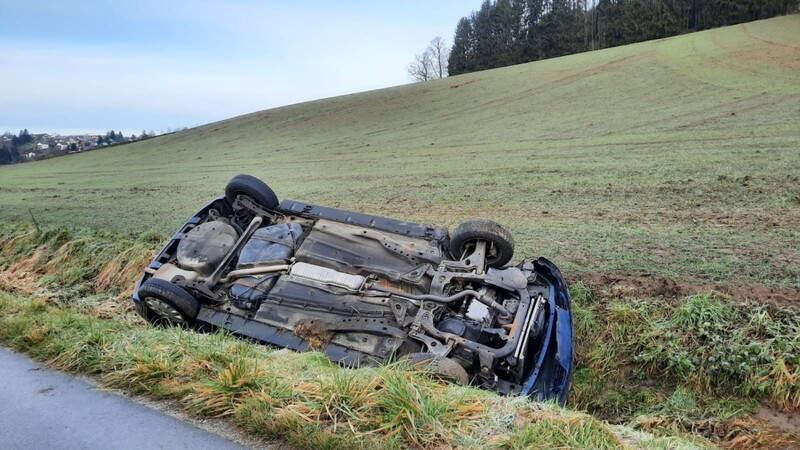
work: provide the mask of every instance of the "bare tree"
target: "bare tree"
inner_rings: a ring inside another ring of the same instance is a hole
[[[428,49],[432,54],[435,78],[443,78],[448,76],[447,69],[448,61],[450,50],[443,38],[437,36],[429,44]]]
[[[447,76],[447,66],[450,50],[446,43],[442,38],[437,36],[430,43],[423,53],[415,55],[415,60],[407,66],[407,71],[410,77],[415,81],[424,81],[439,78],[443,78]]]
[[[415,81],[425,81],[434,78],[433,73],[433,64],[432,53],[427,49],[421,54],[416,54],[414,62],[410,63],[407,67],[407,71],[410,77]]]

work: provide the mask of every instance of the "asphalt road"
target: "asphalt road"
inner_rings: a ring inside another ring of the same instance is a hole
[[[179,449],[243,449],[244,447],[116,394],[97,390],[95,386],[69,375],[46,368],[27,358],[0,347],[0,449],[6,450],[27,449]]]

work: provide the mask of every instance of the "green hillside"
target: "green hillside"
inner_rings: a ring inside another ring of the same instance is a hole
[[[760,285],[800,288],[800,59],[800,16],[790,16],[634,45],[262,111],[167,136],[89,153],[0,168],[0,222],[31,222],[29,207],[39,224],[88,226],[133,233],[152,230],[169,233],[208,199],[221,193],[228,178],[245,171],[267,180],[280,197],[449,226],[471,216],[486,216],[508,224],[518,238],[518,256],[547,255],[568,273],[603,272],[663,275],[698,284]]]

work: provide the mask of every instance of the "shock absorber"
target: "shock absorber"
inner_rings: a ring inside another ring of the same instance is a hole
[[[247,209],[242,208],[240,209],[234,209],[234,221],[239,228],[243,230],[247,227],[252,218],[251,214]]]

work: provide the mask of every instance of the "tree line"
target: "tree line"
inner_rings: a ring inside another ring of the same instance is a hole
[[[689,32],[772,17],[797,11],[800,0],[529,0],[484,0],[479,10],[458,20],[447,66],[448,75],[454,75],[533,61],[581,52],[667,37]]]

